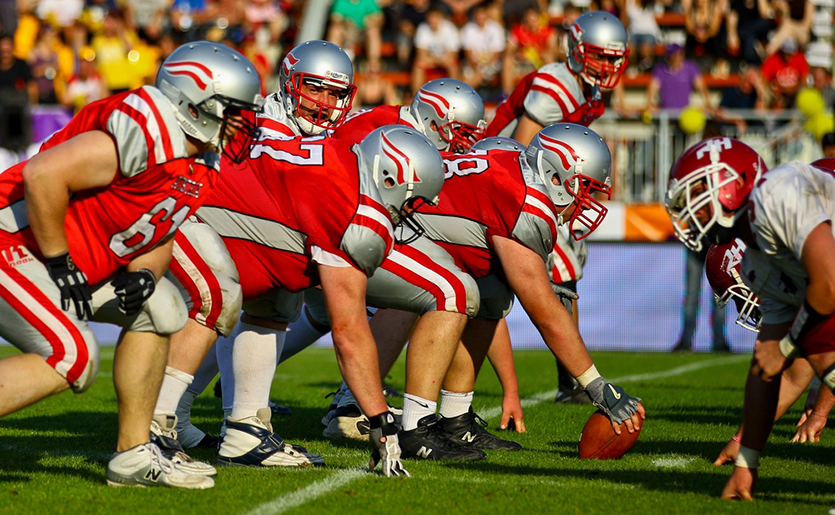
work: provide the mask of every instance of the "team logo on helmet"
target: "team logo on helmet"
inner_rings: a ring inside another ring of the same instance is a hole
[[[293,53],[288,53],[282,63],[282,70],[285,75],[289,75],[291,68],[295,66],[298,62],[300,61],[291,54]]]
[[[735,240],[732,246],[726,249],[723,258],[722,269],[726,270],[729,275],[732,275],[732,270],[736,270],[741,263],[745,249],[744,245],[740,240]]]
[[[448,102],[442,95],[428,91],[424,89],[420,89],[417,94],[418,100],[422,101],[431,106],[436,112],[438,116],[442,119],[446,117],[450,107]]]
[[[210,69],[201,63],[193,61],[183,61],[181,62],[167,63],[163,65],[170,75],[181,75],[190,77],[197,85],[201,90],[205,90],[208,85],[213,79],[213,75]]]
[[[571,36],[574,41],[579,43],[581,40],[583,32],[582,28],[577,24],[576,23],[571,26],[570,31]]]
[[[547,150],[554,152],[561,160],[564,170],[570,170],[575,165],[579,159],[579,156],[573,148],[564,142],[549,137],[540,133],[541,146]]]
[[[382,146],[382,150],[385,155],[394,162],[397,167],[397,182],[399,185],[408,182],[418,183],[420,180],[413,166],[411,166],[410,159],[407,155],[395,147],[383,131],[381,134]],[[409,173],[410,177],[407,179],[406,173]]]

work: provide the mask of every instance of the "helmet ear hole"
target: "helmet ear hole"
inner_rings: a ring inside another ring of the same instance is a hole
[[[394,180],[390,177],[387,176],[384,181],[386,188],[391,188],[395,186],[396,184]],[[385,171],[383,175],[387,175]]]
[[[192,104],[188,104],[188,111],[191,116],[195,120],[199,118],[199,112],[197,108]]]

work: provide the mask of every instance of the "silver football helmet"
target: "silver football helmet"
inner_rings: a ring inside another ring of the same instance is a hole
[[[361,163],[371,174],[383,201],[395,225],[404,224],[414,231],[416,237],[423,233],[423,229],[411,218],[411,214],[425,203],[436,205],[444,180],[444,164],[439,152],[423,134],[409,127],[402,125],[386,125],[373,131],[363,139],[358,148]]]
[[[604,11],[592,11],[579,16],[570,28],[568,40],[568,65],[572,71],[582,76],[585,81],[592,85],[607,88],[614,88],[619,81],[623,72],[626,68],[630,51],[628,47],[628,34],[621,21],[615,16]]]
[[[460,80],[445,78],[430,81],[423,85],[414,97],[410,110],[412,116],[416,119],[421,130],[435,146],[438,150],[445,151],[464,152],[482,137],[487,125],[484,119],[484,104],[479,94],[470,86]]]
[[[315,135],[332,128],[345,116],[350,112],[356,88],[353,82],[354,75],[353,66],[349,57],[340,47],[328,41],[316,40],[302,43],[291,50],[280,64],[279,81],[287,117],[295,120],[304,134]],[[303,90],[303,85],[319,88],[326,88],[335,92],[335,100],[332,104],[325,95],[315,98]]]
[[[498,136],[485,138],[475,143],[471,148],[473,150],[484,150],[484,151],[496,149],[505,150],[511,150],[523,153],[526,151],[526,147],[519,142],[511,138]]]
[[[578,240],[584,238],[600,225],[608,212],[607,208],[592,195],[599,192],[611,197],[611,157],[608,147],[599,135],[587,127],[570,123],[559,123],[544,128],[533,138],[526,151],[528,163],[544,183],[551,199],[560,211],[564,211],[576,202],[576,207],[567,222],[570,231]],[[582,227],[574,227],[577,222]]]
[[[171,102],[180,126],[186,134],[202,142],[210,144],[226,154],[236,162],[241,162],[259,133],[254,123],[254,116],[237,117],[232,121],[229,116],[240,115],[242,111],[260,112],[262,105],[260,75],[248,59],[236,51],[220,44],[209,42],[195,42],[178,47],[162,64],[156,79],[156,86]],[[225,141],[226,125],[231,124],[238,132],[230,141]]]

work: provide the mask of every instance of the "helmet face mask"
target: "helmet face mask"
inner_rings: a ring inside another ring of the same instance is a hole
[[[354,72],[351,60],[343,50],[336,45],[326,41],[317,40],[303,43],[292,49],[283,60],[279,70],[279,81],[286,114],[297,123],[301,132],[307,135],[315,135],[335,127],[350,112],[357,87],[353,83]]]
[[[578,240],[585,238],[603,222],[608,210],[594,195],[602,194],[611,199],[611,155],[605,142],[592,130],[583,126],[567,123],[558,123],[545,128],[534,137],[526,151],[527,160],[532,169],[538,173],[560,214],[561,223],[567,223],[573,237]]]
[[[464,82],[454,79],[445,78],[430,81],[423,85],[415,96],[410,107],[410,112],[417,122],[419,128],[438,150],[444,151],[465,152],[476,142],[482,138],[487,126],[484,116],[483,100],[475,90]]]
[[[601,11],[593,11],[584,14],[576,20],[569,31],[568,48],[568,63],[571,70],[581,75],[584,81],[594,86],[611,89],[617,85],[628,63],[629,50],[627,32],[620,20],[608,13]]]
[[[732,299],[736,305],[738,312],[736,323],[744,328],[755,332],[759,330],[761,322],[760,302],[758,298],[742,280],[740,274],[740,266],[747,246],[741,241],[737,239],[730,243],[723,245],[713,245],[708,251],[705,261],[705,271],[719,307],[725,307]]]

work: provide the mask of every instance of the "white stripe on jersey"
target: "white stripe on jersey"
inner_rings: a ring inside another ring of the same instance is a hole
[[[415,273],[439,287],[443,293],[445,298],[444,310],[448,311],[457,311],[457,298],[454,287],[442,276],[411,258],[399,252],[393,251],[388,257],[391,261],[400,265]]]
[[[56,371],[65,377],[78,359],[78,354],[75,340],[68,328],[24,288],[7,274],[0,269],[0,286],[4,287],[20,301],[61,340],[64,347],[65,355],[61,362],[56,364]],[[67,323],[72,323],[68,314]]]
[[[556,251],[552,251],[551,257],[552,263],[552,268],[551,272],[556,271],[558,275],[551,278],[552,282],[559,283],[575,280],[572,276],[561,256]]]
[[[371,218],[378,222],[386,228],[389,234],[393,234],[393,227],[390,218],[384,215],[377,210],[372,207],[366,205],[360,204],[358,207],[357,214],[363,215],[369,218]]]
[[[525,203],[533,206],[540,210],[546,216],[552,221],[555,228],[559,226],[558,222],[553,213],[553,209],[548,206],[538,199],[530,195],[526,195]]]
[[[204,308],[211,308],[212,304],[211,288],[198,267],[189,257],[175,241],[172,251],[172,257],[183,269],[196,286],[201,298],[201,302]],[[208,312],[211,309],[202,309],[195,315],[195,320],[202,325],[206,325],[206,318],[204,311]],[[197,248],[192,241],[192,246],[197,250]],[[192,299],[192,306],[196,303]],[[206,264],[206,268],[211,268]]]
[[[26,213],[25,199],[22,199],[0,210],[0,230],[13,234],[28,227],[29,225],[28,217]]]
[[[254,242],[269,247],[298,254],[305,254],[306,234],[290,228],[278,222],[215,207],[202,207],[197,212],[197,217],[207,223],[222,237],[236,238]]]
[[[132,107],[145,116],[146,122],[144,129],[154,142],[154,154],[156,163],[164,163],[175,156],[168,157],[165,153],[165,146],[158,121],[152,109],[145,100],[136,94],[130,94],[125,98],[124,102]],[[166,127],[170,136],[173,131],[174,127]],[[171,141],[172,148],[176,148],[174,141]],[[169,110],[171,106],[161,106]],[[177,132],[181,132],[180,127],[176,127]],[[157,105],[157,111],[160,111],[160,106]],[[120,152],[127,149],[119,148]]]
[[[545,80],[538,76],[533,80],[532,86],[538,86],[549,90],[555,93],[560,98],[567,109],[575,109],[575,105],[579,103],[571,95],[567,94],[564,89],[556,84]]]

